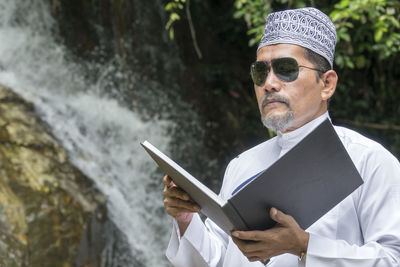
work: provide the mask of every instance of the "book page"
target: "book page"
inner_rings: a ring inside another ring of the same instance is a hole
[[[143,141],[142,145],[150,155],[163,170],[167,174],[173,179],[174,183],[181,187],[200,205],[199,201],[196,199],[203,199],[200,194],[204,194],[215,202],[221,207],[225,205],[226,201],[222,200],[219,196],[180,166],[159,150],[147,141]]]

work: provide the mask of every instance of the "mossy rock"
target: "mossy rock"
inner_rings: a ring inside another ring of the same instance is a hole
[[[96,188],[91,180],[69,162],[67,153],[50,133],[47,126],[35,114],[33,105],[26,101],[6,87],[0,86],[0,266],[26,266],[33,267],[58,266],[62,267],[75,266],[101,266],[101,254],[107,246],[107,238],[104,234],[106,228],[120,237],[112,239],[121,239],[121,234],[107,218],[105,198]],[[90,246],[96,243],[96,249]]]

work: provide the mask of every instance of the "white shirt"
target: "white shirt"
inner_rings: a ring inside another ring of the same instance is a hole
[[[276,267],[298,267],[302,266],[311,267],[400,267],[400,165],[398,160],[379,144],[349,129],[335,126],[336,131],[362,177],[365,183],[307,229],[310,234],[306,260],[300,262],[297,256],[290,254],[285,254],[273,257],[267,266]],[[259,262],[249,262],[233,242],[231,238],[209,219],[203,223],[198,214],[195,214],[184,235],[180,238],[179,228],[174,220],[174,227],[166,254],[168,258],[174,266],[190,267],[207,266],[233,267],[237,266],[250,267],[265,266]],[[281,134],[246,151],[231,161],[226,170],[220,193],[220,198],[229,199],[237,186],[252,176],[267,168],[288,151],[330,115],[325,114],[292,132]]]

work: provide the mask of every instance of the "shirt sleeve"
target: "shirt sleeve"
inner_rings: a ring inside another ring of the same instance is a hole
[[[180,238],[179,228],[175,219],[171,238],[166,252],[166,256],[173,265],[178,267],[182,266],[183,267],[191,266],[196,267],[201,267],[205,266],[210,267],[217,267],[222,266],[228,240],[228,236],[216,225],[212,221],[207,219],[205,225],[198,214],[195,214],[186,230],[184,235]]]
[[[195,213],[190,223],[183,236],[181,238],[177,221],[174,219],[172,234],[166,253],[168,259],[174,266],[181,267],[179,266],[186,267],[190,266],[199,267],[205,266],[210,267],[218,267],[223,266],[224,259],[229,240],[228,235],[213,222],[207,218],[203,224],[203,222],[198,214]],[[227,174],[232,164],[232,161],[226,169],[223,182],[219,196],[226,200]]]
[[[400,266],[400,214],[399,210],[400,202],[400,165],[397,159],[388,152],[380,150],[367,157],[363,170],[361,174],[364,180],[363,184],[355,199],[357,214],[359,221],[359,230],[356,225],[354,230],[361,231],[364,239],[362,245],[350,244],[343,240],[334,240],[311,233],[307,252],[306,267],[317,267],[321,266],[328,267],[338,266],[345,267],[355,267],[359,266],[368,267],[396,267]]]

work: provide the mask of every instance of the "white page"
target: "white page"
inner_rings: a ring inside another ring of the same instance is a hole
[[[190,189],[190,191],[193,191],[193,195],[188,192],[196,202],[195,198],[197,194],[204,194],[211,199],[217,204],[221,207],[225,205],[226,201],[222,200],[220,197],[185,170],[159,150],[147,141],[145,141],[141,144],[163,170],[168,174],[167,171],[174,171],[178,173],[183,177],[174,177],[174,182],[178,184],[182,187],[185,187],[185,184],[188,182],[196,189]],[[189,188],[182,188],[186,191],[189,191]],[[184,177],[187,181],[180,181]],[[165,165],[165,169],[164,167],[160,165]]]

